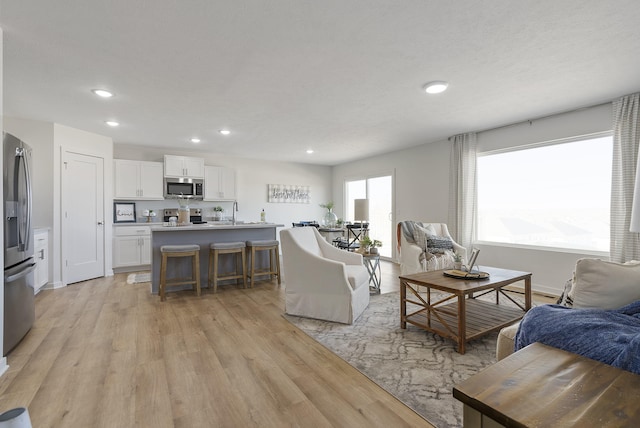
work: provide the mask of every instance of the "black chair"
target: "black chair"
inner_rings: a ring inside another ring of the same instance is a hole
[[[345,225],[347,232],[347,237],[341,239],[337,243],[338,248],[344,249],[350,251],[354,251],[360,247],[359,241],[361,237],[368,235],[368,223],[355,223]]]

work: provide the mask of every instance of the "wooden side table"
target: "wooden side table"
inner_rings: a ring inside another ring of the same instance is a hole
[[[640,397],[640,376],[569,352],[538,343],[534,343],[491,366],[454,387],[453,396],[464,404],[464,428],[490,427],[640,427],[640,407],[637,402]]]

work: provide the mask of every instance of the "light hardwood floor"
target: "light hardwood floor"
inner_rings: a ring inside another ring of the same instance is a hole
[[[224,285],[216,295],[206,289],[199,299],[191,292],[168,293],[166,303],[149,293],[149,284],[126,284],[126,273],[71,285],[63,289],[43,291],[36,296],[36,324],[26,338],[8,357],[9,369],[0,379],[0,412],[19,406],[27,406],[34,427],[322,427],[432,427],[427,422],[341,359],[307,336],[283,318],[284,288],[274,282],[259,282],[253,290]],[[383,261],[382,292],[398,291],[398,267]]]

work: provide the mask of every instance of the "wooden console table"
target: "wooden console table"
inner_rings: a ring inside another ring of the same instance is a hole
[[[486,427],[640,427],[640,407],[637,402],[640,397],[640,376],[572,353],[538,343],[534,343],[491,366],[454,387],[453,396],[464,404],[464,428]]]
[[[498,330],[519,320],[531,307],[531,273],[482,266],[480,270],[490,273],[490,277],[486,279],[461,279],[445,276],[442,270],[423,272],[400,276],[401,328],[406,328],[407,322],[456,341],[458,345],[457,352],[465,354],[465,342]],[[503,287],[524,280],[524,306],[509,295],[513,292]],[[476,298],[489,293],[495,293],[495,302]],[[447,295],[432,300],[431,291],[441,292]],[[500,296],[511,301],[511,305],[500,304]],[[407,313],[407,303],[415,305],[411,312]],[[421,287],[425,287],[426,295],[421,294]]]

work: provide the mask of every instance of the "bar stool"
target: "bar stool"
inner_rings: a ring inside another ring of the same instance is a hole
[[[252,289],[254,285],[254,279],[256,275],[269,275],[269,279],[271,280],[273,275],[277,276],[278,284],[281,284],[279,253],[279,240],[254,240],[246,242],[248,252],[250,252],[251,258],[249,273],[251,279],[250,286]],[[269,267],[266,269],[256,269],[256,264],[255,260],[257,251],[269,251]]]
[[[247,279],[246,268],[246,261],[245,248],[246,246],[244,242],[230,242],[228,243],[214,243],[210,244],[209,257],[208,282],[208,288],[210,288],[212,281],[213,283],[214,293],[216,293],[218,281],[222,279],[236,279],[236,283],[239,278],[243,278],[243,288],[246,288]],[[234,267],[235,271],[221,274],[219,272],[219,257],[224,254],[235,254]],[[239,275],[238,271],[237,254],[241,254],[242,264],[242,271]]]
[[[162,255],[161,264],[160,281],[159,292],[161,301],[165,301],[165,294],[166,288],[181,285],[187,285],[192,284],[197,295],[200,296],[201,288],[200,284],[199,245],[163,245],[160,249]],[[168,262],[169,258],[181,258],[184,257],[192,257],[192,267],[191,278],[178,278],[167,281],[166,274]]]

